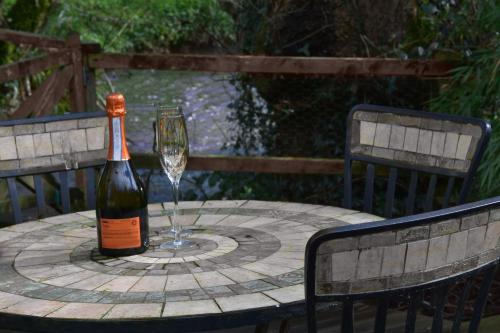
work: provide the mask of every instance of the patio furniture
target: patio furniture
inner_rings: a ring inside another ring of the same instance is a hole
[[[259,325],[259,332],[264,332],[268,322],[305,314],[303,274],[305,245],[310,236],[324,228],[378,220],[377,216],[334,207],[281,202],[239,201],[180,202],[182,224],[191,226],[196,247],[174,253],[157,247],[168,234],[172,203],[165,213],[160,204],[150,204],[149,209],[150,217],[151,245],[148,251],[140,255],[118,258],[103,257],[96,251],[97,241],[95,210],[56,216],[0,229],[0,328],[40,332],[173,332],[177,333],[237,327],[247,325]]]
[[[464,203],[470,190],[472,181],[489,139],[491,130],[489,123],[484,120],[466,117],[373,105],[364,104],[355,106],[348,115],[345,154],[344,185],[344,207],[349,208],[354,207],[370,213],[374,211],[374,201],[383,202],[383,207],[375,212],[389,218],[396,212],[400,211],[399,216],[432,210],[437,198],[442,208],[446,208],[451,204],[460,204]],[[359,203],[353,201],[353,176],[352,169],[354,163],[366,165],[364,192],[358,196],[364,199]],[[376,182],[377,171],[388,172],[388,177],[377,177],[377,180],[384,178],[384,185]],[[419,195],[418,188],[424,188],[425,195]],[[405,200],[394,200],[399,197]]]
[[[468,333],[477,332],[490,287],[499,263],[500,247],[500,197],[426,213],[395,219],[322,230],[311,237],[306,247],[305,270],[306,298],[309,333],[316,332],[316,306],[333,302],[342,305],[341,333],[352,332],[355,321],[353,311],[355,304],[368,301],[377,305],[374,323],[374,332],[385,332],[388,310],[395,306],[406,311],[406,332],[414,332],[417,313],[423,306],[433,314],[432,332],[442,332],[444,316],[451,317],[451,332],[459,332],[465,303],[471,296],[475,298]],[[449,308],[444,311],[449,290],[458,284],[463,285],[454,312]],[[482,276],[480,287],[471,293],[473,282],[478,276]]]
[[[44,189],[44,177],[53,173],[52,185],[56,187],[60,195],[61,208],[56,203],[52,203],[52,208],[64,213],[70,213],[70,194],[69,183],[70,171],[67,170],[63,153],[64,144],[69,150],[70,158],[78,163],[78,169],[86,169],[86,206],[89,210],[95,207],[95,184],[96,180],[95,171],[96,167],[103,165],[107,151],[108,121],[106,115],[102,112],[88,112],[84,113],[74,113],[58,116],[52,116],[4,121],[0,122],[0,179],[6,179],[8,187],[8,193],[15,223],[23,222],[23,217],[17,183],[21,184],[35,194],[39,218],[46,215],[47,205]],[[26,180],[25,176],[33,176],[33,184],[27,184],[31,180]],[[64,140],[69,140],[67,146]]]

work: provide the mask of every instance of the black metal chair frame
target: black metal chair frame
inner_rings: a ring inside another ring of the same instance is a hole
[[[491,134],[491,126],[486,120],[468,117],[446,114],[434,113],[417,110],[396,108],[376,105],[362,104],[353,107],[347,118],[347,123],[344,172],[344,208],[352,208],[352,161],[359,161],[367,163],[366,172],[366,179],[362,210],[369,213],[373,212],[373,204],[375,169],[375,164],[390,168],[386,193],[384,212],[385,217],[392,217],[398,169],[410,170],[411,174],[410,179],[408,195],[406,199],[406,216],[414,213],[418,176],[419,171],[431,174],[426,194],[424,211],[431,211],[437,182],[437,175],[449,177],[442,208],[447,208],[457,178],[463,179],[457,204],[465,203],[472,184],[473,178],[483,155]],[[365,111],[383,113],[391,113],[415,117],[449,121],[480,126],[483,134],[478,143],[478,147],[471,161],[470,169],[465,173],[437,167],[409,166],[395,160],[356,155],[351,154],[351,141],[353,116],[356,111]]]
[[[358,236],[380,232],[419,226],[432,222],[451,219],[490,208],[500,208],[500,196],[491,199],[426,213],[394,219],[340,227],[321,230],[312,236],[307,243],[305,255],[305,291],[308,332],[316,333],[316,313],[317,305],[333,302],[342,304],[342,318],[341,333],[353,333],[353,302],[361,300],[377,299],[377,307],[374,332],[384,332],[389,301],[395,298],[409,300],[405,331],[407,333],[415,331],[417,309],[424,291],[431,289],[439,289],[439,295],[434,314],[432,329],[433,333],[442,331],[443,313],[447,288],[459,280],[469,278],[460,298],[457,311],[453,321],[452,333],[458,333],[463,316],[465,302],[468,298],[473,278],[479,274],[484,274],[480,289],[474,304],[474,312],[469,325],[469,333],[477,332],[487,299],[488,292],[500,262],[500,257],[468,271],[456,274],[447,278],[431,281],[403,288],[355,294],[323,295],[316,295],[316,259],[320,245],[329,240]]]
[[[61,198],[62,214],[70,213],[71,209],[69,182],[69,173],[73,170],[67,170],[64,165],[47,167],[41,167],[30,169],[22,169],[3,171],[0,170],[0,179],[6,179],[15,223],[19,223],[23,221],[23,216],[18,198],[18,194],[16,182],[16,177],[29,176],[33,176],[34,182],[37,207],[39,216],[44,216],[46,203],[43,189],[42,174],[57,173],[59,178]],[[104,112],[86,112],[82,113],[67,114],[62,116],[49,116],[25,119],[19,119],[2,122],[2,126],[10,126],[51,122],[55,121],[102,117]],[[95,198],[96,168],[103,166],[103,162],[89,161],[91,162],[79,162],[79,167],[77,170],[85,169],[86,173],[87,199],[87,209],[95,209]]]

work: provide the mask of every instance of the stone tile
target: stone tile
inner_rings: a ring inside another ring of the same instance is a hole
[[[402,126],[396,125],[392,125],[391,130],[391,132],[389,144],[389,148],[398,150],[402,150],[404,145],[404,141],[406,128]]]
[[[112,281],[107,282],[96,289],[96,290],[100,291],[121,292],[126,292],[141,278],[137,276],[117,276],[119,277],[115,277]]]
[[[15,232],[13,232],[5,230],[0,230],[0,243],[22,235],[22,234]]]
[[[379,113],[378,112],[366,111],[356,111],[353,115],[353,119],[360,120],[370,121],[375,122],[378,120]]]
[[[201,288],[192,274],[178,274],[176,275],[169,275],[166,282],[165,291],[169,291],[189,289],[192,289]]]
[[[89,220],[87,217],[80,213],[75,213],[71,214],[64,214],[42,219],[39,221],[51,224],[61,224],[71,222],[88,222]],[[94,212],[94,218],[95,216],[95,209]]]
[[[443,131],[448,132],[460,132],[462,129],[462,125],[461,123],[457,123],[453,121],[444,120],[442,126]]]
[[[167,276],[143,276],[130,290],[130,291],[135,292],[146,292],[163,291],[167,280]]]
[[[438,131],[442,130],[442,121],[440,120],[435,119],[431,118],[422,118],[420,127],[424,129]]]
[[[0,149],[0,160],[10,160],[15,159],[19,156],[17,154],[15,138],[12,136],[7,136],[5,137],[0,137],[0,147],[2,147],[2,149]]]
[[[225,285],[233,284],[234,282],[218,272],[214,271],[210,272],[196,273],[193,274],[196,279],[202,288],[209,287]]]
[[[480,138],[482,134],[482,130],[480,126],[475,125],[471,124],[463,124],[461,128],[460,133],[468,135],[470,135],[475,138]]]
[[[394,157],[395,151],[391,149],[381,148],[377,147],[373,147],[371,155],[374,157],[376,157],[386,159],[390,159],[390,160],[394,159]]]
[[[96,117],[92,118],[80,119],[78,121],[78,128],[102,127],[104,127],[108,126],[108,118],[105,116],[101,117]]]
[[[458,145],[455,158],[458,159],[465,160],[467,156],[472,139],[472,136],[468,135],[459,135]]]
[[[196,221],[196,225],[214,225],[218,223],[222,220],[228,216],[228,215],[207,214],[206,214],[202,214]]]
[[[68,285],[69,288],[88,290],[93,290],[110,281],[114,279],[115,277],[116,276],[105,274],[101,274],[99,273],[93,276],[92,276],[80,281],[73,284]]]
[[[357,249],[359,242],[359,237],[349,237],[327,241],[321,244],[318,250],[318,253],[321,254],[337,252],[342,252]]]
[[[58,309],[66,304],[62,302],[37,299],[28,299],[28,300],[17,303],[2,310],[2,312],[24,315],[35,316],[44,316]]]
[[[88,150],[87,145],[86,131],[83,129],[79,129],[81,130],[72,130],[68,132],[71,148],[73,152],[79,152],[86,151]]]
[[[238,267],[232,267],[234,268],[220,269],[219,272],[234,281],[239,283],[254,280],[266,278],[266,276],[261,274]]]
[[[438,156],[442,156],[444,151],[446,135],[446,134],[447,133],[434,131],[433,134],[431,146],[431,155]]]
[[[263,293],[277,301],[281,303],[289,303],[299,301],[303,301],[305,298],[304,284],[297,284],[297,285],[276,289],[265,291]]]
[[[488,225],[488,228],[486,234],[484,245],[484,249],[486,250],[493,249],[499,247],[500,227],[500,222],[493,222]]]
[[[90,277],[98,274],[97,272],[89,271],[84,271],[82,272],[77,272],[70,274],[54,278],[53,278],[43,281],[43,283],[62,287],[66,286],[70,284],[78,282]]]
[[[486,226],[482,226],[477,228],[469,229],[467,240],[466,257],[467,258],[480,254],[483,250],[484,246],[485,235],[487,227]]]
[[[406,253],[406,244],[384,247],[383,252],[384,250],[381,271],[381,276],[392,276],[402,274],[404,270],[405,259]]]
[[[434,269],[440,267],[445,266],[447,262],[447,254],[449,243],[449,235],[429,239],[429,247],[426,266],[426,270]]]
[[[374,142],[374,146],[378,147],[387,148],[388,148],[389,144],[389,140],[391,131],[391,126],[387,124],[379,123],[377,123],[376,128]]]
[[[38,158],[31,158],[25,159],[20,161],[20,166],[22,169],[29,168],[42,167],[51,166],[51,158],[49,157],[40,157]]]
[[[14,133],[16,136],[23,135],[31,134],[42,133],[45,131],[45,127],[43,123],[37,123],[33,124],[29,124],[15,125],[14,128]]]
[[[87,144],[88,150],[95,150],[104,149],[105,147],[105,138],[104,136],[105,132],[104,127],[97,127],[93,128],[87,128],[86,130]]]
[[[334,207],[325,206],[309,211],[308,214],[313,214],[315,215],[327,217],[334,218],[345,215],[356,213],[357,211],[338,207]]]
[[[480,214],[476,213],[472,215],[463,217],[461,223],[461,230],[464,230],[469,229],[487,224],[489,219],[489,214],[488,212],[484,212]]]
[[[394,158],[395,160],[399,161],[403,161],[403,162],[412,164],[416,163],[416,154],[414,153],[402,151],[395,151]]]
[[[460,220],[458,219],[451,219],[453,220],[448,220],[437,223],[435,223],[431,224],[430,237],[435,237],[454,233],[460,230]]]
[[[354,213],[356,214],[351,214],[338,217],[335,218],[339,220],[346,222],[350,224],[358,224],[362,223],[375,221],[384,220],[384,218],[374,215],[366,213]]]
[[[78,120],[61,120],[63,121],[48,122],[45,124],[45,128],[46,132],[65,131],[77,128],[77,124]]]
[[[0,170],[13,170],[18,169],[20,168],[20,164],[18,160],[13,160],[1,161],[1,155],[0,157]]]
[[[46,316],[49,317],[58,318],[79,319],[99,319],[114,305],[110,304],[103,304],[81,303],[65,303],[67,304]]]
[[[28,300],[26,297],[13,294],[0,291],[0,309],[14,305],[14,304],[22,302]]]
[[[361,236],[359,242],[359,248],[368,248],[382,246],[390,246],[395,244],[396,233],[392,231],[388,232],[385,232]]]
[[[420,240],[422,241],[417,241],[409,243],[408,242],[407,251],[405,262],[405,268],[404,272],[407,273],[421,271],[425,269],[426,265],[427,253],[429,241],[427,240]]]
[[[418,153],[425,154],[430,154],[431,150],[431,147],[433,132],[428,130],[420,130],[418,141],[417,150]]]
[[[377,124],[372,122],[362,121],[360,123],[360,144],[365,145],[369,145],[369,146],[373,145],[374,140],[375,136],[376,126]]]
[[[398,115],[400,116],[395,116],[399,118],[399,123],[404,126],[419,127],[420,127],[421,122],[421,118],[419,117],[408,116]]]
[[[465,258],[466,246],[468,235],[468,230],[460,232],[454,233],[450,235],[449,245],[447,253],[447,263],[452,263],[457,262]]]
[[[457,133],[446,133],[446,138],[444,148],[443,157],[450,158],[455,158],[456,155],[459,136]]]
[[[44,133],[42,134],[37,134],[33,135],[34,147],[35,152],[35,156],[49,156],[53,154],[52,147],[51,138],[49,133]]]
[[[360,252],[357,270],[357,279],[367,279],[380,276],[381,267],[383,255],[383,247],[377,247],[375,248],[365,249]]]
[[[331,275],[333,281],[345,281],[354,279],[356,272],[356,268],[358,264],[359,250],[352,250],[354,251],[341,252],[332,254],[331,258],[332,262],[332,271]]]
[[[165,317],[172,317],[194,315],[216,313],[220,313],[221,311],[217,305],[213,300],[196,300],[192,301],[186,301],[170,302],[166,302],[165,305],[162,316]]]
[[[240,295],[225,297],[220,297],[215,299],[218,304],[223,312],[242,310],[272,306],[276,306],[280,304],[267,296],[261,293],[256,293],[254,294]]]
[[[416,152],[417,150],[418,141],[419,133],[419,129],[417,128],[409,127],[407,128],[406,128],[404,145],[403,148],[405,151]]]
[[[419,227],[415,227],[399,230],[401,231],[397,231],[396,236],[396,243],[398,244],[408,242],[410,242],[423,239],[427,239],[429,236],[429,226],[417,226]]]
[[[235,208],[239,207],[247,202],[246,200],[208,200],[210,201],[205,201],[202,206],[202,208]]]
[[[35,157],[35,152],[34,147],[33,136],[31,135],[22,135],[16,137],[16,144],[19,158],[22,159],[27,158],[31,158]]]
[[[103,317],[106,319],[113,319],[136,318],[157,318],[161,316],[162,304],[153,303],[151,304],[117,304]]]
[[[50,133],[51,137],[51,140],[53,152],[53,154],[61,154],[62,152],[62,140],[67,136],[67,132],[52,132]]]
[[[13,126],[0,126],[0,137],[13,136],[14,136]]]

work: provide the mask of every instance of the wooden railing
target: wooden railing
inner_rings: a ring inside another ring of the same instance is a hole
[[[116,54],[102,53],[99,44],[81,43],[78,35],[74,35],[65,40],[10,30],[0,29],[0,40],[43,48],[49,52],[47,55],[7,65],[0,66],[0,83],[12,80],[18,80],[50,68],[54,68],[53,74],[25,100],[13,114],[13,118],[50,114],[68,86],[70,92],[71,108],[72,112],[93,111],[97,108],[96,100],[95,69],[142,69],[177,70],[207,72],[220,72],[328,76],[370,77],[409,76],[423,78],[432,78],[445,77],[455,64],[436,60],[403,60],[388,58],[345,58],[250,56],[236,55],[126,54]],[[341,174],[343,170],[343,159],[331,159],[284,157],[263,157],[191,156],[187,166],[188,170],[200,170],[244,172],[295,173],[304,174]],[[141,165],[157,165],[157,158],[152,154],[141,154],[136,156]]]

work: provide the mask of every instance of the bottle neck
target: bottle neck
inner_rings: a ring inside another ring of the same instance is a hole
[[[106,158],[110,161],[118,161],[129,160],[130,158],[126,142],[125,130],[124,121],[124,115],[120,116],[114,117],[108,117],[109,121],[109,143],[108,158]]]

